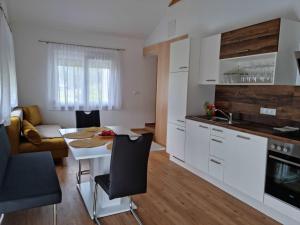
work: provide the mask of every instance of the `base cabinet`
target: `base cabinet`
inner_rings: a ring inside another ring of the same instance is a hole
[[[209,125],[195,121],[187,120],[186,125],[186,143],[185,147],[186,151],[186,156],[185,154],[186,163],[195,168],[203,172],[208,172],[208,167],[209,149],[210,127]]]
[[[216,126],[191,120],[186,120],[186,127],[185,150],[185,162],[190,166],[202,172],[206,173],[212,177],[223,182],[236,190],[261,202],[263,201],[266,169],[267,151],[267,138],[257,136]],[[173,130],[176,133],[170,135],[173,135],[175,140],[173,148],[177,151],[172,154],[183,159],[178,149],[183,144],[176,144],[180,139],[180,134],[174,126]]]
[[[185,128],[175,124],[170,123],[168,124],[167,143],[167,152],[171,155],[183,161],[185,160]]]
[[[219,158],[210,157],[209,160],[209,175],[213,177],[215,179],[220,180],[218,181],[223,181],[224,171],[224,164],[223,160],[217,159]]]
[[[264,190],[266,165],[267,149],[267,139],[265,138],[252,135],[244,133],[231,131],[233,132],[227,137],[228,141],[226,152],[224,156],[224,162],[225,160],[224,169],[224,182],[228,185],[249,196],[259,201],[263,202]]]

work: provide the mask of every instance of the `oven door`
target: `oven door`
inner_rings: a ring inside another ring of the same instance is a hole
[[[269,151],[268,156],[266,181],[265,192],[275,197],[296,207],[300,208],[300,159],[275,152]]]

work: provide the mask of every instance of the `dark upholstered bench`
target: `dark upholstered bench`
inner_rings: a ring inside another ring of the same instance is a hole
[[[44,206],[50,205],[54,205],[54,225],[57,225],[56,212],[56,204],[61,203],[62,195],[52,156],[50,152],[34,153],[21,154],[14,156],[10,156],[10,147],[6,131],[3,125],[0,125],[0,215],[1,213],[0,221],[0,225],[4,217],[4,214],[21,210]]]

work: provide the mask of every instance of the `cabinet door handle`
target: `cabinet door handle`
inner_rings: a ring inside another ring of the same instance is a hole
[[[250,137],[246,137],[241,135],[237,135],[237,137],[245,140],[251,140],[251,138]]]
[[[216,82],[216,80],[214,79],[208,79],[205,81],[210,82]]]
[[[210,139],[215,142],[223,144],[221,143],[224,143],[220,140],[214,139]]]
[[[186,121],[180,120],[176,120],[179,122],[184,123]]]
[[[238,53],[243,53],[251,51],[250,49],[244,49],[237,52]]]
[[[178,68],[180,69],[187,69],[189,67],[185,66],[181,66],[181,67]]]
[[[211,130],[222,133],[224,131],[219,129],[214,128]]]
[[[175,128],[178,130],[184,132],[185,130],[179,128]]]
[[[221,165],[221,162],[219,162],[213,159],[210,159],[210,161],[216,164]]]
[[[208,129],[208,127],[207,126],[199,125],[200,128]]]

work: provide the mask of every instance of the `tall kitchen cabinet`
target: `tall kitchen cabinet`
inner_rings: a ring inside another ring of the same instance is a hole
[[[185,161],[185,119],[187,112],[188,79],[189,75],[190,48],[190,39],[185,39],[172,43],[170,47],[170,68],[168,98],[168,114],[167,137],[167,144],[166,148],[168,153],[173,156],[180,160]]]

